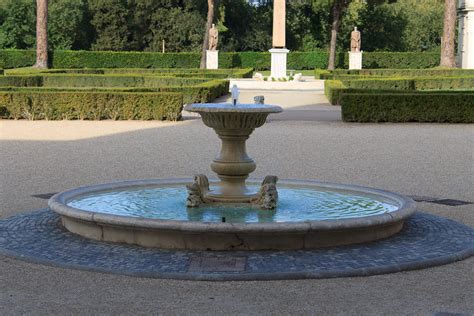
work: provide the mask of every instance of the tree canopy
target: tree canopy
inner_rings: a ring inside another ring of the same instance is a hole
[[[203,40],[203,34],[207,11],[207,1],[203,0],[49,0],[49,30],[50,48],[55,49],[70,49],[162,51],[162,40],[166,40],[166,50],[171,52],[200,51]],[[352,0],[342,18],[341,28],[337,49],[344,51],[348,49],[350,39],[349,34],[355,25],[362,31],[363,41],[362,47],[364,51],[429,51],[439,49],[443,27],[443,0],[400,0],[396,2],[379,0],[381,4],[374,6],[365,0]],[[253,6],[246,0],[216,0],[215,22],[220,32],[220,51],[267,51],[271,45],[272,19],[272,1],[263,1],[261,6]],[[293,51],[307,51],[328,48],[331,35],[331,0],[288,0],[287,17],[287,48]],[[35,0],[0,0],[0,48],[35,48]]]

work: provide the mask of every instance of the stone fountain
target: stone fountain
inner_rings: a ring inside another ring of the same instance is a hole
[[[275,209],[278,197],[276,188],[277,176],[266,176],[258,193],[248,188],[245,181],[256,168],[255,162],[246,153],[246,141],[255,129],[264,125],[269,114],[282,112],[282,108],[278,106],[259,104],[229,104],[195,104],[189,105],[184,109],[190,112],[196,112],[201,115],[203,123],[207,126],[213,128],[223,143],[219,154],[211,164],[211,169],[216,173],[221,181],[210,191],[209,182],[205,175],[196,175],[194,185],[188,186],[189,195],[186,204],[191,207],[197,207],[204,203],[213,203],[217,202],[228,203],[253,203],[267,209]]]
[[[254,130],[265,124],[268,115],[283,111],[279,106],[260,104],[238,104],[238,89],[233,89],[233,102],[217,104],[193,104],[186,107],[187,111],[199,113],[205,125],[215,130],[222,143],[220,152],[210,166],[220,180],[210,180],[204,175],[195,176],[194,181],[177,179],[129,181],[82,187],[57,194],[49,200],[49,207],[60,215],[63,226],[71,232],[92,239],[168,249],[211,250],[264,250],[307,249],[361,243],[389,237],[400,231],[406,219],[416,211],[415,201],[394,193],[370,188],[305,180],[280,180],[276,188],[278,177],[268,175],[263,181],[249,180],[249,176],[256,168],[256,164],[247,154],[246,141]]]

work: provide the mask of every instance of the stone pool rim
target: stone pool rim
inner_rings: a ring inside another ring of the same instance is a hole
[[[402,229],[404,221],[416,212],[416,202],[409,198],[392,192],[371,188],[351,185],[330,183],[313,180],[279,180],[280,186],[298,186],[347,191],[365,196],[374,196],[393,203],[400,209],[386,213],[362,217],[332,220],[266,223],[234,223],[182,221],[172,220],[150,219],[107,214],[98,212],[81,210],[67,205],[68,201],[80,196],[96,192],[136,187],[176,185],[191,183],[192,179],[158,179],[122,181],[81,187],[58,193],[48,201],[49,208],[61,216],[63,225],[67,230],[85,237],[104,241],[117,242],[169,249],[196,249],[227,250],[250,249],[256,250],[285,249],[301,249],[325,247],[372,241],[392,236]],[[261,182],[254,179],[247,182],[257,184]],[[334,242],[330,240],[335,233]]]

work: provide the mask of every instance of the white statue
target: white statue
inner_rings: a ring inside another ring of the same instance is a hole
[[[212,26],[210,30],[209,31],[209,50],[214,51],[218,50],[217,49],[218,41],[218,35],[219,33],[214,23]]]

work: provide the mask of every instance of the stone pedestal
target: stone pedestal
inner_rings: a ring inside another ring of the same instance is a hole
[[[358,70],[362,69],[362,56],[363,52],[349,52],[349,69],[352,70]]]
[[[465,69],[474,69],[474,0],[460,0],[458,17],[459,21],[459,29],[458,52],[458,66]]]
[[[206,53],[206,69],[218,69],[218,55],[219,51],[217,50],[207,50]]]
[[[287,76],[286,74],[287,70],[287,56],[289,52],[289,50],[285,48],[281,49],[277,48],[274,48],[268,51],[271,53],[271,77],[276,78],[283,78]]]

